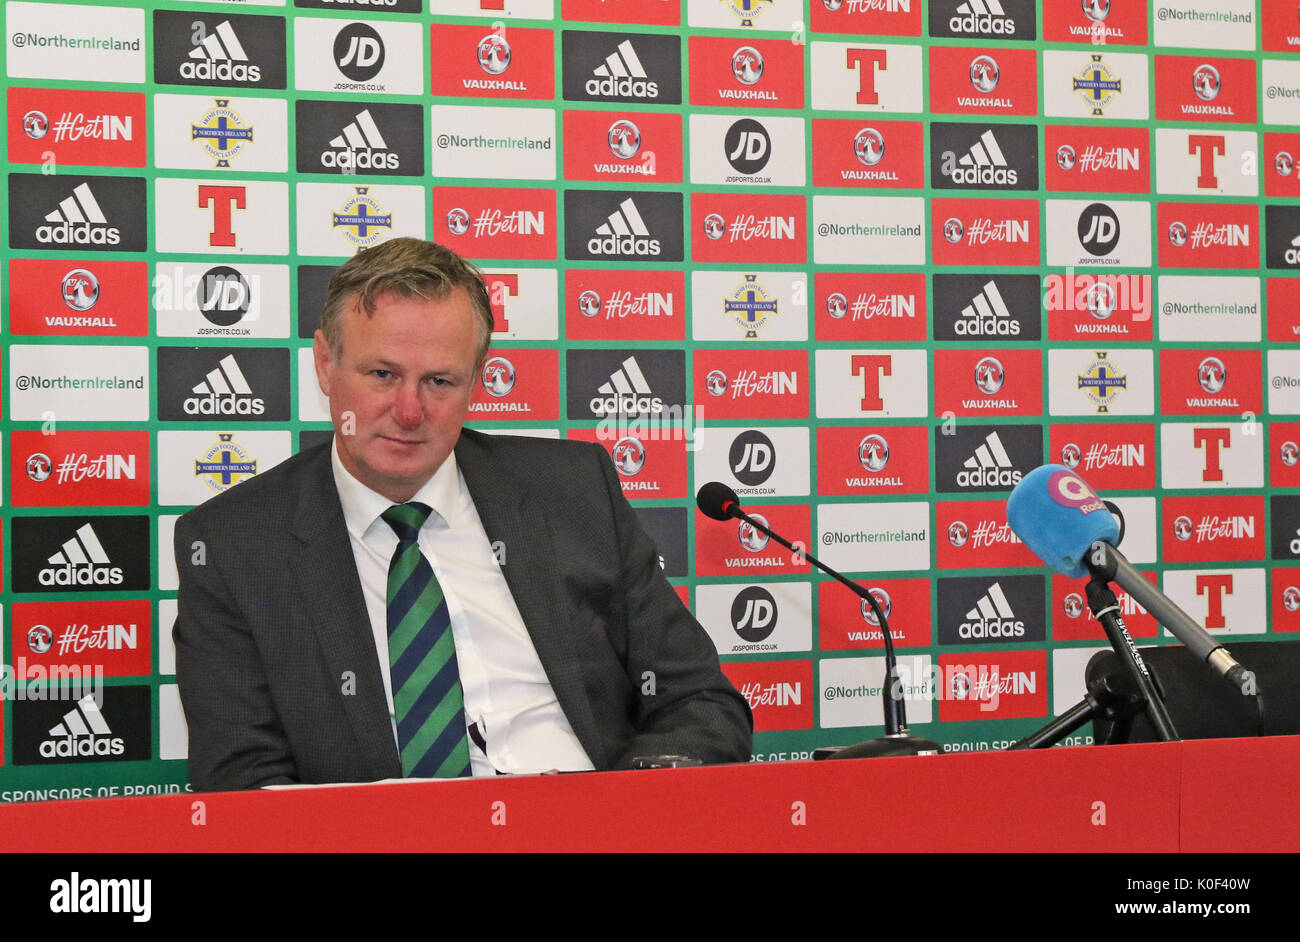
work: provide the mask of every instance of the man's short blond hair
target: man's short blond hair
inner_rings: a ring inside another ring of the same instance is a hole
[[[458,287],[465,288],[479,322],[481,336],[477,363],[483,363],[489,347],[494,320],[483,275],[477,267],[451,250],[434,242],[399,236],[360,252],[339,268],[331,278],[320,326],[332,354],[336,356],[341,352],[342,332],[341,315],[354,298],[366,316],[373,316],[377,299],[389,293],[405,298],[418,297],[432,301],[443,300]]]

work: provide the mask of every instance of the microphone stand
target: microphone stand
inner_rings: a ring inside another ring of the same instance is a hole
[[[818,560],[803,547],[797,547],[740,509],[734,503],[727,510],[730,516],[737,517],[813,564],[845,586],[869,604],[881,626],[886,658],[886,675],[883,693],[885,736],[839,749],[824,757],[830,759],[864,758],[884,756],[927,755],[940,753],[941,747],[935,741],[912,736],[907,728],[902,687],[888,622],[874,596],[868,591]]]

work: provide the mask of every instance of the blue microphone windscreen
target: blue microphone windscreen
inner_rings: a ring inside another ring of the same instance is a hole
[[[1093,543],[1099,540],[1115,545],[1119,537],[1119,524],[1088,484],[1070,468],[1053,464],[1039,467],[1024,476],[1014,489],[1008,501],[1007,518],[1012,530],[1044,562],[1060,572],[1075,577],[1088,576],[1085,555]]]

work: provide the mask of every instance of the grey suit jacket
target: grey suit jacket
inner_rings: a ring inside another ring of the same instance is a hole
[[[174,536],[180,583],[175,634],[178,685],[189,727],[190,780],[197,790],[239,789],[278,783],[372,781],[401,775],[370,624],[334,482],[328,443],[308,450],[214,498],[178,519]],[[623,497],[612,464],[601,446],[555,440],[490,436],[465,429],[455,451],[489,540],[503,544],[503,573],[563,711],[596,769],[626,767],[637,754],[689,754],[710,762],[746,761],[751,747],[752,718],[748,706],[721,672],[713,644],[662,576],[655,547]]]

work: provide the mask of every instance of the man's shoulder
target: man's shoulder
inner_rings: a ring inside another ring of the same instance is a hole
[[[193,508],[183,516],[195,522],[251,520],[260,521],[260,525],[270,527],[274,521],[290,519],[297,505],[299,495],[321,488],[332,480],[330,462],[332,439],[293,455],[284,461]]]

